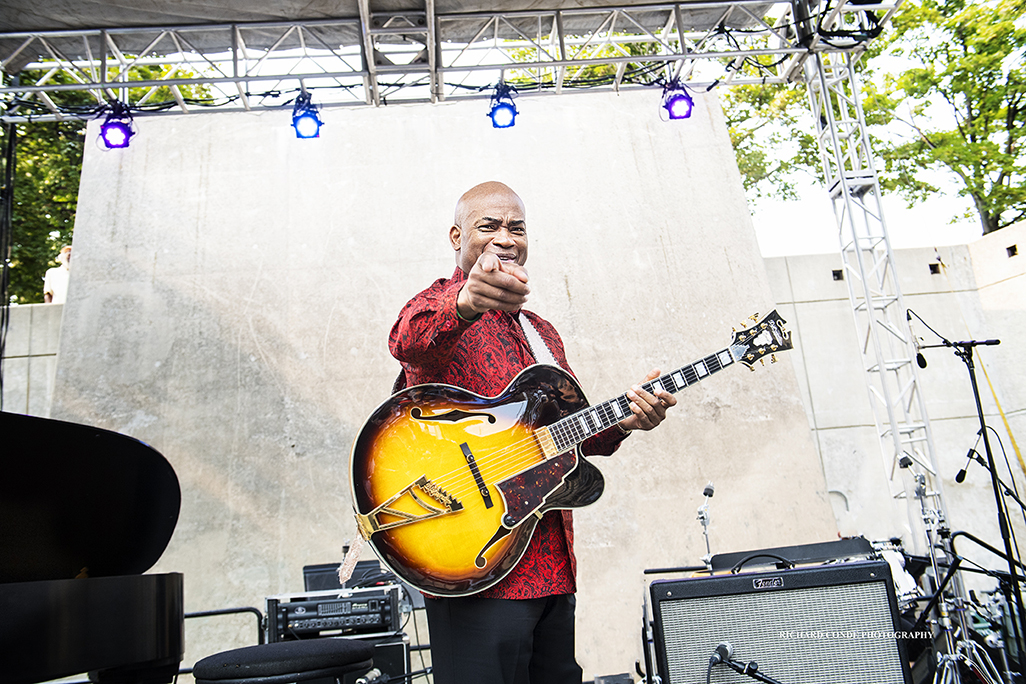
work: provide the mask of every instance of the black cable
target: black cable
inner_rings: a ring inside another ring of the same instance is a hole
[[[998,442],[1011,482],[1011,489],[1017,499],[1021,500],[1013,472],[1002,439],[997,430],[987,424],[987,429],[994,435]],[[1014,551],[1015,560],[1021,562],[1022,557],[1018,545],[1015,531],[1013,525],[1009,524],[1010,534]],[[1023,516],[1024,524],[1026,524],[1026,510],[1020,506],[1020,514]],[[1006,519],[1008,518],[1006,503]],[[1009,487],[1005,486],[1006,493]]]
[[[828,0],[817,22],[817,34],[822,38],[837,38],[842,37],[855,39],[857,44],[868,42],[878,36],[882,31],[883,27],[880,23],[875,13],[871,11],[866,11],[865,14],[873,26],[869,29],[861,31],[843,30],[835,30],[829,31],[824,29],[822,23],[824,17],[829,13],[831,0]],[[834,45],[828,42],[832,46]]]

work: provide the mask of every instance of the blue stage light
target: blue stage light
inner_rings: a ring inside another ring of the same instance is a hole
[[[493,127],[498,128],[505,128],[515,125],[515,119],[518,112],[515,106],[511,103],[499,103],[493,105],[489,115],[492,120]]]
[[[493,127],[498,128],[507,128],[515,125],[515,121],[518,111],[513,101],[516,89],[501,81],[496,87],[496,90],[491,99],[491,104],[488,116],[491,118]]]
[[[133,121],[130,111],[127,106],[115,100],[108,103],[104,110],[109,112],[100,128],[100,136],[106,148],[111,149],[127,148],[131,139],[135,134]]]
[[[318,115],[316,106],[311,103],[311,97],[309,93],[303,92],[297,97],[292,116],[292,125],[295,129],[297,138],[306,139],[319,137],[319,131],[323,124]]]
[[[667,112],[669,119],[673,120],[690,118],[694,105],[693,99],[683,86],[675,81],[664,87],[662,99],[662,106]]]

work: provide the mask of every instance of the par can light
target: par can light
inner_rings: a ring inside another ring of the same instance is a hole
[[[311,103],[311,97],[309,93],[303,92],[297,97],[292,116],[292,125],[296,132],[296,137],[301,139],[319,138],[319,131],[323,124],[319,117],[316,106]]]
[[[488,114],[494,128],[508,128],[514,126],[518,111],[513,101],[516,90],[511,86],[500,81],[492,97]]]
[[[100,128],[100,138],[107,149],[119,149],[128,147],[131,139],[135,134],[134,124],[129,108],[121,102],[115,100],[108,103],[103,111],[109,111]]]
[[[665,87],[662,96],[662,107],[666,110],[669,120],[685,119],[690,117],[694,106],[693,99],[687,91],[684,86],[675,81]]]

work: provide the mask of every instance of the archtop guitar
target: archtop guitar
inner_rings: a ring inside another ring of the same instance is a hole
[[[409,387],[393,395],[372,413],[354,443],[351,455],[351,487],[359,533],[371,544],[388,569],[415,587],[438,596],[463,596],[486,589],[504,578],[523,556],[539,519],[547,510],[583,507],[597,501],[605,485],[600,471],[580,454],[581,443],[632,415],[626,393],[591,407],[578,383],[567,371],[548,365],[534,365],[522,370],[497,397],[485,397],[451,385],[427,384]],[[738,362],[754,370],[754,366],[793,346],[783,321],[775,310],[738,332],[728,347],[641,385],[648,392],[661,388],[672,394]]]

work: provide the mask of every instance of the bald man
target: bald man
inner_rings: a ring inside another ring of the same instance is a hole
[[[390,351],[403,367],[395,389],[426,383],[442,383],[458,386],[484,396],[498,396],[521,370],[536,363],[554,364],[570,372],[561,339],[551,324],[524,308],[531,290],[527,271],[528,233],[524,203],[507,185],[492,181],[472,187],[459,199],[448,237],[457,263],[451,278],[440,279],[406,303],[390,333]],[[491,587],[465,598],[426,598],[435,684],[579,684],[583,677],[574,652],[574,623],[576,578],[571,511],[554,509],[542,517],[522,558],[506,577]],[[583,442],[581,450],[584,455],[611,455],[633,430],[649,430],[660,424],[677,399],[662,389],[651,395],[637,384],[627,391],[632,415]],[[658,377],[658,370],[651,371],[645,381]]]

